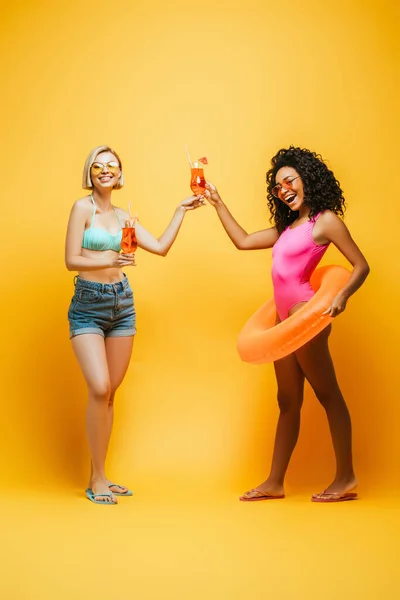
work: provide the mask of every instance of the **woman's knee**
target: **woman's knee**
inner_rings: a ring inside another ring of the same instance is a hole
[[[94,400],[99,401],[105,401],[109,402],[111,394],[111,386],[109,381],[105,379],[104,381],[99,380],[95,382],[89,386],[89,396],[93,398]]]
[[[277,398],[280,412],[292,412],[300,411],[303,403],[303,393],[289,392],[278,390]]]
[[[344,400],[340,390],[338,386],[334,386],[333,388],[328,389],[318,390],[314,389],[314,392],[318,400],[323,407],[326,408],[330,406],[335,403],[344,402]]]

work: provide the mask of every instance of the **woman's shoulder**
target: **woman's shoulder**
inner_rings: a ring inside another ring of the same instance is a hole
[[[331,236],[341,235],[348,230],[343,220],[337,214],[330,210],[326,210],[321,212],[319,217],[315,225],[315,229],[316,235],[320,235],[324,236],[328,239],[331,239]]]
[[[337,214],[330,210],[324,210],[319,213],[318,220],[322,223],[329,225],[330,224],[336,224],[339,222],[343,222],[342,220]]]
[[[81,198],[75,201],[71,209],[71,218],[77,219],[79,220],[83,219],[87,220],[93,212],[93,204],[91,204],[90,196],[88,197]]]
[[[93,210],[93,204],[91,201],[90,196],[85,196],[85,197],[77,199],[73,204],[73,208],[75,208],[79,210],[89,210],[87,209]]]

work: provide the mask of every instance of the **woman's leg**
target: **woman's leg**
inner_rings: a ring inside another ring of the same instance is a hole
[[[107,361],[105,341],[101,335],[95,334],[83,334],[72,337],[72,345],[88,387],[87,428],[87,435],[93,468],[92,487],[96,500],[107,502],[116,502],[115,498],[101,496],[97,497],[96,494],[110,494],[108,483],[105,473],[105,463],[110,433],[109,418],[109,404],[111,392],[111,385]]]
[[[328,345],[328,339],[331,329],[330,325],[307,344],[301,348],[295,353],[302,370],[313,389],[318,399],[326,411],[332,438],[336,459],[336,475],[333,482],[325,492],[335,494],[343,494],[354,488],[357,484],[353,468],[352,455],[352,435],[350,415],[338,384]]]
[[[303,401],[304,376],[297,362],[295,355],[292,354],[274,363],[278,387],[278,401],[280,412],[276,433],[274,449],[270,474],[266,481],[253,490],[244,494],[241,499],[250,499],[265,496],[280,496],[284,494],[284,479],[291,456],[298,439],[300,424],[300,414]]]
[[[114,414],[114,400],[116,391],[122,383],[128,368],[132,352],[134,336],[128,337],[110,337],[106,338],[105,343],[106,357],[109,375],[111,391],[108,406],[107,416],[108,430],[108,442],[111,436]],[[129,490],[124,486],[117,485],[110,488],[113,492],[125,493]],[[92,484],[93,465],[92,464],[89,488]]]

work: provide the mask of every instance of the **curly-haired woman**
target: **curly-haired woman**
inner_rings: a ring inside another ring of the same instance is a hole
[[[227,234],[238,249],[249,250],[273,248],[272,276],[278,323],[299,310],[314,294],[310,281],[311,275],[332,242],[353,266],[351,277],[343,289],[336,295],[326,313],[333,318],[345,310],[348,298],[358,290],[369,273],[368,263],[341,219],[344,213],[345,201],[338,181],[319,155],[308,150],[292,147],[280,150],[272,159],[272,168],[267,172],[268,201],[273,227],[249,234],[236,222],[213,185],[207,183],[206,198],[215,208]],[[241,496],[240,500],[249,501],[284,498],[284,480],[291,456],[298,440],[304,384],[306,378],[326,412],[336,458],[336,474],[332,483],[324,492],[312,495],[312,501],[335,502],[356,498],[357,481],[353,470],[351,422],[349,413],[337,381],[328,345],[331,328],[330,324],[317,336],[294,353],[274,363],[278,389],[278,401],[280,412],[270,473],[265,482]]]

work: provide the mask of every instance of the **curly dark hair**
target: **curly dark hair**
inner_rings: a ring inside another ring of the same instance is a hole
[[[293,211],[283,202],[273,196],[272,189],[276,184],[275,178],[278,171],[283,167],[293,167],[301,177],[304,190],[304,202],[310,209],[310,218],[325,210],[330,210],[343,218],[345,207],[345,200],[339,182],[328,168],[320,155],[307,149],[302,149],[298,147],[291,146],[287,149],[280,149],[271,161],[272,167],[266,174],[267,190],[267,200],[271,215],[270,221],[275,225],[279,233],[298,218],[298,211]]]

